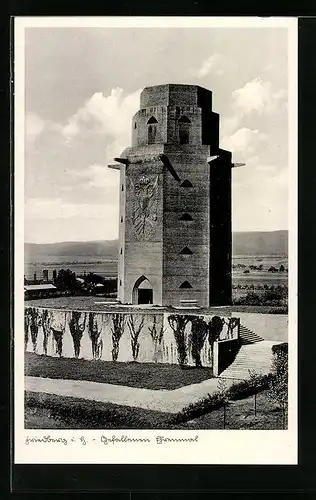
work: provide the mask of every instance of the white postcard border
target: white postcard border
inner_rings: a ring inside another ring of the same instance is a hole
[[[262,18],[152,17],[102,17],[98,18],[54,17],[16,17],[15,22],[15,65],[15,163],[14,167],[15,191],[15,260],[14,297],[15,301],[14,324],[14,462],[18,464],[28,463],[45,464],[67,463],[148,464],[297,464],[297,18]],[[206,430],[164,431],[128,430],[124,431],[24,430],[24,285],[24,108],[24,30],[28,27],[54,27],[71,27],[131,27],[223,27],[227,28],[242,27],[283,28],[288,30],[289,78],[289,211],[289,405],[289,430],[279,431],[258,431]],[[126,436],[130,438],[149,438],[151,443],[104,442],[103,435],[107,438]],[[159,436],[172,437],[199,438],[191,443],[158,443]],[[66,445],[60,442],[33,443],[30,438],[40,439],[46,436],[52,439],[60,438],[67,441]]]

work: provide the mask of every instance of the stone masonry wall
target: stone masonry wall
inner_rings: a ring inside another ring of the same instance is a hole
[[[180,305],[181,300],[194,299],[202,306],[208,306],[209,302],[208,274],[209,264],[209,167],[205,160],[206,152],[205,147],[195,148],[188,146],[186,151],[179,152],[173,151],[168,152],[168,157],[182,180],[188,180],[193,187],[183,187],[173,179],[169,173],[165,172],[164,191],[164,265],[163,288],[164,302],[168,304]],[[180,288],[181,284],[187,280],[193,288]],[[193,253],[189,255],[182,255],[181,251],[187,247]],[[189,215],[193,221],[184,221],[180,220],[184,214]]]
[[[140,164],[134,163],[128,167],[126,175],[125,233],[125,245],[120,247],[120,253],[119,258],[124,261],[124,295],[125,303],[132,303],[132,294],[135,283],[141,276],[145,276],[150,282],[153,288],[154,303],[161,303],[162,299],[162,293],[163,225],[163,170],[161,162],[154,161],[142,161]],[[142,200],[137,191],[137,186],[142,179],[149,182],[149,189],[153,190],[152,197],[145,203],[143,212],[141,211],[140,204]],[[142,225],[146,225],[145,233],[142,237]],[[148,216],[144,222],[144,213],[148,210]],[[137,232],[138,227],[140,232]]]
[[[25,307],[25,350],[42,355],[71,358],[75,357],[87,359],[100,359],[110,361],[117,355],[116,360],[123,362],[137,361],[144,362],[178,363],[178,345],[168,319],[173,318],[176,322],[177,318],[186,318],[185,335],[184,335],[189,365],[194,365],[195,361],[192,352],[192,318],[203,320],[208,324],[213,321],[214,315],[188,315],[161,313],[154,314],[143,311],[132,313],[102,313],[78,311],[66,311],[50,309]],[[238,338],[238,328],[235,324],[233,331],[229,327],[234,318],[217,318],[221,326],[218,332],[218,340],[233,340]],[[213,351],[213,346],[205,335],[200,351],[202,365],[212,367],[213,363],[212,355]],[[135,341],[135,333],[140,332],[133,345],[133,335]]]

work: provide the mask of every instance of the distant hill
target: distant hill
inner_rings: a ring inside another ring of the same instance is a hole
[[[50,256],[63,256],[68,257],[79,256],[94,257],[98,256],[110,259],[116,259],[118,251],[118,240],[75,242],[64,242],[49,244],[43,244],[25,243],[25,256],[27,260],[31,259],[35,261],[37,257]],[[288,251],[288,231],[282,230],[283,231],[260,232],[233,232],[233,255],[287,255]]]
[[[64,242],[48,244],[43,244],[25,243],[25,257],[34,259],[35,261],[37,256],[63,256],[67,257],[78,256],[97,257],[95,256],[105,257],[111,259],[117,259],[118,247],[118,240],[103,240],[101,241],[77,242]]]
[[[261,232],[233,232],[233,255],[288,255],[288,230],[279,230],[281,231]]]

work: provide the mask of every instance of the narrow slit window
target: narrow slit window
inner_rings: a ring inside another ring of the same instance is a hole
[[[180,251],[180,255],[192,255],[193,253],[187,246],[185,247]]]
[[[121,189],[122,193],[124,190],[124,185],[122,184]]]
[[[120,250],[120,251],[121,256],[123,252],[122,251],[122,247]]]
[[[193,219],[190,214],[186,213],[184,213],[180,218],[181,221],[193,221]]]
[[[192,286],[188,281],[185,281],[178,287],[184,289],[192,288]]]
[[[123,221],[123,216],[121,216],[121,224]]]
[[[156,118],[152,117],[148,120],[147,124],[148,128],[148,144],[154,144],[156,141],[157,126],[158,122],[157,122]]]
[[[185,179],[181,184],[180,186],[183,187],[190,188],[188,187],[193,187],[192,183],[189,180]]]
[[[184,116],[183,116],[178,120],[179,134],[179,140],[180,144],[189,144],[190,140],[190,129],[191,123],[188,117]]]

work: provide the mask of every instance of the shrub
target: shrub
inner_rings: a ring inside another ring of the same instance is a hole
[[[271,287],[270,290],[265,290],[264,294],[262,299],[264,303],[275,303],[277,306],[284,298],[284,293],[282,289],[274,288]]]
[[[59,270],[58,274],[54,282],[55,285],[59,291],[66,291],[70,293],[70,294],[73,293],[81,288],[76,278],[76,274],[70,270],[60,269],[62,270]]]
[[[180,366],[183,367],[187,364],[188,360],[187,355],[187,348],[185,334],[185,329],[188,322],[191,318],[189,316],[175,315],[169,315],[168,318],[168,322],[170,326],[173,331],[177,346],[178,354],[178,361]]]
[[[225,322],[226,321],[218,316],[213,316],[209,323],[209,342],[212,346],[214,341],[218,340],[219,337],[223,329]]]
[[[204,345],[209,329],[207,323],[201,318],[197,317],[193,317],[191,321],[192,326],[191,329],[191,334],[190,339],[192,356],[194,360],[197,367],[202,367],[201,358],[201,351]]]
[[[27,348],[27,346],[29,338],[29,331],[30,321],[29,308],[25,309],[24,318],[24,339],[25,351]]]
[[[163,322],[161,324],[158,330],[157,325],[157,317],[155,314],[153,317],[153,322],[152,327],[148,327],[148,329],[152,339],[154,348],[154,361],[158,363],[159,352],[164,333],[164,329]]]
[[[102,355],[103,345],[102,337],[100,340],[101,331],[101,327],[99,330],[97,320],[95,317],[95,313],[91,312],[89,314],[88,327],[89,335],[91,342],[92,353],[93,359],[100,359]]]
[[[171,423],[177,424],[193,419],[210,412],[211,411],[223,407],[223,395],[218,391],[211,395],[209,394],[204,398],[195,403],[189,405],[179,412],[176,416],[171,419]]]
[[[52,312],[47,310],[48,309],[44,309],[41,316],[41,321],[43,332],[43,346],[44,354],[47,355],[48,342],[49,336],[51,332],[52,314]]]
[[[112,321],[113,327],[111,327],[112,337],[112,342],[113,346],[112,351],[112,359],[113,361],[117,361],[119,352],[119,343],[124,331],[125,322],[123,314],[118,313],[112,315]]]
[[[218,386],[219,398],[220,398],[222,402],[223,412],[223,427],[225,430],[226,426],[226,407],[229,402],[229,400],[227,388],[227,384],[225,380],[226,379],[219,379]]]
[[[53,335],[56,345],[56,355],[57,353],[59,357],[62,357],[63,345],[63,338],[64,330],[57,330],[52,327],[51,326],[51,330],[53,334]]]
[[[253,292],[248,292],[244,298],[243,296],[240,300],[240,303],[252,305],[261,305],[262,303],[262,302],[259,295]]]
[[[31,337],[33,348],[33,349],[34,354],[37,350],[37,344],[39,325],[39,311],[35,308],[29,308],[30,327]]]
[[[82,323],[80,325],[81,312],[79,311],[72,311],[71,316],[71,318],[69,322],[69,329],[73,340],[74,350],[75,357],[78,358],[80,354],[81,345],[81,341],[86,324],[86,318],[87,314],[85,312],[84,314],[84,319]]]
[[[222,382],[219,387],[219,390],[195,403],[187,406],[172,419],[172,422],[178,424],[204,415],[227,404],[227,402],[246,398],[269,388],[273,379],[273,375],[256,375],[256,383],[252,380],[245,380],[234,384],[229,388],[225,390],[225,384]],[[223,378],[218,380],[223,381]]]
[[[277,355],[278,356],[282,354],[280,353],[288,354],[288,344],[287,342],[283,342],[285,343],[277,344],[272,346],[272,351],[273,355]]]
[[[233,384],[228,390],[228,397],[232,400],[236,400],[243,399],[256,393],[268,388],[272,377],[271,375],[253,375],[253,378],[236,383]]]
[[[139,353],[140,343],[139,345],[138,339],[144,324],[144,317],[143,315],[139,323],[138,327],[136,327],[136,323],[134,317],[135,315],[131,314],[128,321],[128,325],[130,333],[131,340],[131,344],[133,360],[136,361]]]
[[[285,428],[287,405],[288,407],[288,347],[287,342],[279,345],[273,346],[272,351],[274,356],[273,361],[273,377],[270,385],[270,389],[268,395],[272,401],[273,401],[281,408],[283,417],[283,428]]]

